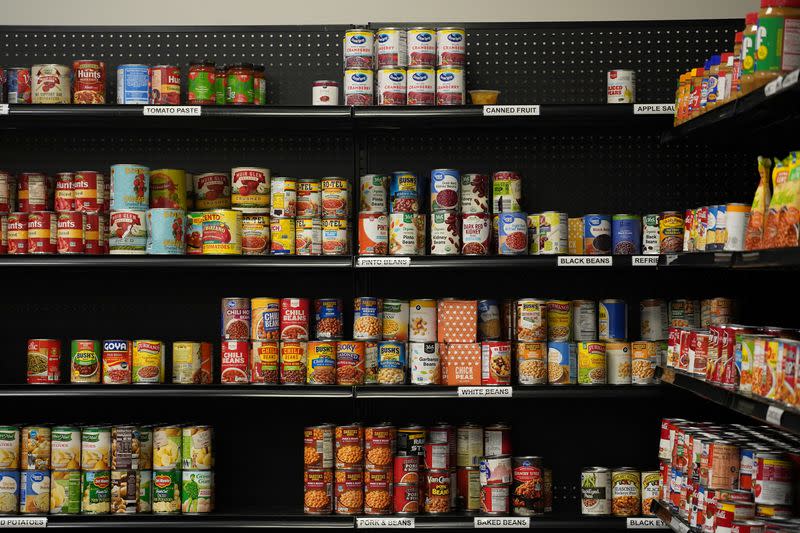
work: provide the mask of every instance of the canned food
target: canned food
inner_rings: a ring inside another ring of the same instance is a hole
[[[162,341],[152,340],[135,340],[133,343],[133,377],[132,382],[135,384],[145,384],[164,383],[164,347]]]
[[[310,307],[310,300],[305,298],[281,298],[280,303],[280,340],[290,340],[307,341],[309,337]]]
[[[599,301],[599,339],[602,341],[623,341],[627,339],[627,305],[623,300],[611,299],[607,299]]]
[[[481,500],[481,513],[490,516],[501,516],[509,514],[509,503],[510,485],[490,485],[490,486],[480,486]]]
[[[289,340],[285,340],[280,342],[280,375],[282,384],[299,385],[305,384],[307,380],[307,368],[308,360],[307,343],[303,341]]]
[[[607,73],[607,103],[612,104],[631,104],[635,102],[636,96],[636,73],[632,70],[618,70],[609,70]]]
[[[222,299],[222,338],[226,340],[248,340],[251,327],[251,304],[249,298],[230,297]],[[260,312],[261,316],[256,316],[256,319],[252,321],[255,333],[259,334],[252,337],[258,339],[264,338],[261,335],[262,328],[266,329],[265,320],[269,320],[273,316],[267,314],[267,310]],[[261,299],[254,299],[253,306],[253,310],[260,310],[264,307],[257,306]],[[275,317],[276,322],[275,327],[277,330],[277,317]]]
[[[145,253],[147,240],[146,219],[146,211],[113,211],[110,216],[109,239],[110,254],[116,254],[133,255]],[[88,213],[85,218],[86,225],[85,234],[87,252],[90,246],[90,240],[92,217]],[[94,233],[98,234],[102,233],[95,226]]]
[[[158,169],[152,171],[150,175],[150,208],[165,208],[186,210],[187,206],[187,196],[186,192],[187,186],[187,175],[184,169]]]
[[[181,471],[177,469],[170,469],[161,471],[153,472],[151,489],[152,493],[152,512],[155,514],[174,514],[180,512],[181,508]]]
[[[81,473],[78,469],[68,471],[51,471],[50,494],[50,514],[77,514],[80,512],[81,498]]]
[[[359,213],[384,214],[388,212],[388,190],[389,176],[382,174],[367,174],[360,177],[360,194]]]
[[[241,63],[227,66],[225,73],[225,104],[231,105],[239,105],[254,104],[256,88],[254,66],[249,63]]]
[[[438,514],[450,512],[451,507],[450,503],[451,497],[451,481],[450,472],[446,470],[428,470],[426,474],[426,481],[425,485],[426,489],[424,508],[425,512],[432,514]]]
[[[436,29],[436,65],[465,65],[466,50],[465,46],[466,42],[466,33],[464,28],[456,27],[441,27]]]
[[[308,354],[307,358],[308,362],[307,382],[310,384],[331,385],[336,384],[336,342],[314,341],[308,342]]]
[[[270,217],[270,223],[271,245],[271,254],[276,255],[294,255],[296,251],[297,240],[296,235],[296,223],[294,219],[290,218],[284,218]]]
[[[550,211],[539,214],[538,226],[539,244],[538,253],[543,254],[564,254],[568,252],[568,236],[567,217],[566,213],[562,213]]]
[[[792,466],[784,454],[758,451],[755,456],[754,463],[753,489],[755,496],[755,503],[763,505],[791,505],[794,495],[792,481]]]
[[[157,65],[149,68],[149,94],[148,103],[159,105],[180,105],[180,68],[176,66],[166,65]]]
[[[493,174],[492,181],[492,212],[498,213],[521,212],[522,184],[522,180],[521,176],[517,171],[498,171]]]
[[[478,511],[481,507],[481,497],[480,474],[479,469],[475,467],[463,467],[457,469],[457,492],[459,507],[468,511]]]
[[[75,104],[104,104],[106,95],[106,67],[104,62],[95,60],[77,60],[73,62],[73,86],[74,91],[73,98]]]
[[[531,298],[525,298],[516,301],[516,339],[524,342],[547,341],[547,305],[545,301]]]
[[[321,105],[325,106],[332,105],[338,105],[339,101],[340,83],[332,80],[317,80],[313,82],[312,89],[312,105]]]
[[[31,73],[30,68],[24,67],[10,67],[6,69],[7,79],[7,103],[31,104]]]
[[[535,385],[547,383],[547,342],[517,342],[516,347],[517,371],[518,381],[520,385]]]
[[[415,454],[409,454],[404,451],[395,455],[393,459],[393,477],[396,484],[412,484],[416,485],[419,481],[420,461],[419,456]]]
[[[60,370],[61,344],[59,340],[49,339],[29,339],[27,346],[27,382],[32,384],[45,383],[56,383],[60,382]],[[5,468],[0,458],[0,469]]]
[[[102,363],[102,382],[105,384],[132,384],[132,366],[133,362],[131,342],[126,340],[103,340]]]
[[[584,469],[581,473],[581,513],[584,515],[595,515],[606,516],[611,514],[612,506],[612,488],[611,473],[610,469],[603,467],[592,467]]]
[[[304,471],[304,513],[309,514],[330,514],[333,510],[333,471],[329,468],[309,468]]]
[[[377,368],[378,366],[377,383],[386,385],[403,384],[406,380],[405,376],[406,364],[406,343],[397,341],[380,341],[378,344]]]
[[[374,55],[374,34],[372,30],[360,28],[346,30],[344,40],[344,65],[345,69],[359,68],[368,69],[372,69],[374,66],[373,53]]]
[[[200,210],[223,209],[229,209],[231,206],[231,180],[229,174],[222,172],[206,172],[208,173],[196,174],[192,176],[195,199],[195,208]]]
[[[480,463],[480,480],[481,486],[492,485],[506,485],[511,483],[512,479],[512,464],[510,455],[498,455],[494,456],[486,456],[481,458]]]
[[[393,490],[393,508],[396,515],[403,515],[416,514],[420,511],[419,504],[420,492],[418,483],[408,484],[395,483]]]
[[[44,211],[46,212],[36,212],[28,214],[28,223],[27,232],[28,238],[27,249],[27,253],[32,254],[54,254],[57,250],[57,218],[54,212]]]
[[[630,344],[626,342],[607,342],[605,346],[606,350],[608,379],[608,383],[614,385],[627,384],[631,384],[631,369],[632,365],[631,348]]]
[[[612,249],[612,225],[611,216],[598,214],[588,214],[583,217],[583,250],[586,255],[604,255],[610,253]]]
[[[672,253],[683,251],[684,220],[679,211],[665,211],[660,214],[659,227],[659,249],[661,254]]]
[[[406,105],[406,69],[402,67],[393,66],[381,68],[377,72],[376,77],[377,105],[389,106]]]
[[[336,426],[335,431],[335,466],[337,470],[358,467],[360,468],[364,457],[364,428],[357,424],[350,424],[352,425]]]
[[[655,342],[648,341],[639,341],[631,343],[632,371],[632,383],[639,385],[648,385],[653,383],[655,378],[655,370],[658,360],[658,348]]]
[[[406,99],[407,105],[435,105],[436,95],[436,70],[431,66],[415,66],[407,68]]]
[[[346,179],[339,177],[324,177],[321,181],[321,188],[322,218],[345,218],[349,216],[349,207],[350,185]]]
[[[441,66],[436,68],[436,105],[463,105],[465,102],[465,80],[464,71],[461,66]]]
[[[71,103],[71,83],[70,68],[64,65],[52,64],[36,64],[31,67],[31,102],[34,104],[67,104]]]
[[[304,467],[309,468],[323,468],[328,469],[334,467],[334,426],[330,424],[322,424],[322,425],[306,427],[304,430]]]
[[[138,495],[136,505],[136,513],[144,513],[151,512],[152,506],[152,471],[148,470],[136,470],[136,476]]]
[[[358,297],[354,299],[354,314],[353,337],[358,340],[379,340],[382,338],[383,316],[383,300],[378,298],[368,297]]]
[[[427,430],[421,426],[413,425],[399,428],[398,430],[396,451],[399,453],[405,453],[422,457],[424,454],[424,445],[426,441]],[[481,435],[481,447],[482,445],[482,433]]]
[[[322,255],[345,255],[349,253],[348,222],[347,218],[325,218],[321,220],[322,234]]]
[[[186,224],[185,217],[185,211],[176,209],[159,209],[151,209],[146,212],[146,226],[147,230],[146,253],[150,255],[181,255],[185,253],[184,229]]]
[[[364,342],[358,341],[351,341],[349,342],[341,341],[337,344],[336,363],[336,381],[338,385],[359,385],[364,383],[365,375],[365,347]]]
[[[412,384],[419,385],[439,384],[441,381],[441,367],[438,346],[436,342],[429,342],[421,343],[413,342],[409,344],[409,350],[410,354],[409,358],[410,380]]]
[[[188,426],[182,428],[181,463],[182,470],[210,470],[213,466],[214,461],[213,456],[213,431],[211,427],[207,426]]]
[[[44,514],[49,511],[50,499],[50,491],[51,479],[49,471],[24,470],[19,473],[19,512],[22,514]]]
[[[360,68],[345,69],[344,80],[344,105],[353,106],[364,106],[373,105],[373,71],[368,69]]]
[[[204,213],[202,225],[202,254],[207,255],[240,255],[242,251],[241,229],[242,223],[242,213],[234,210],[212,210]]]
[[[20,428],[13,426],[0,426],[0,471],[7,470],[16,470],[20,468]],[[24,451],[26,460],[28,456],[27,448]],[[0,482],[0,493],[3,486]]]
[[[250,383],[276,384],[280,384],[280,374],[279,369],[280,351],[278,341],[252,341],[252,346],[250,360],[251,364],[250,375]]]
[[[54,209],[58,212],[71,211],[75,211],[75,197],[73,187],[74,173],[70,172],[60,172],[56,174],[56,179],[54,197]],[[0,172],[0,208],[5,208],[5,211],[9,211],[7,184],[3,184],[3,179],[8,179],[4,173]],[[7,188],[4,192],[4,186]]]
[[[517,212],[519,213],[500,213],[498,221],[499,249],[499,255],[520,255],[528,253],[527,218],[525,213]]]
[[[359,213],[359,255],[387,255],[389,238],[388,240],[389,224],[387,214],[371,213]]]
[[[138,104],[136,105],[148,104],[149,90],[149,66],[140,64],[125,64],[117,66],[117,104]]]
[[[637,215],[620,214],[616,214],[612,216],[611,225],[612,249],[614,255],[632,255],[641,253],[641,228],[640,219]]]
[[[578,356],[578,384],[587,385],[606,384],[606,344],[599,342],[577,342]]]
[[[216,103],[215,87],[216,85],[216,71],[215,64],[210,61],[190,63],[187,82],[187,100],[190,105],[207,105]]]
[[[640,474],[637,470],[627,467],[614,470],[611,475],[611,494],[612,496],[611,509],[613,515],[622,517],[635,516],[641,512],[641,497]]]
[[[71,383],[100,383],[101,373],[101,354],[99,341],[93,340],[73,340],[71,343],[71,361],[70,365],[71,371]]]
[[[235,167],[231,169],[231,206],[235,208],[254,209],[267,210],[270,206],[270,198],[271,180],[270,169],[259,167]]]
[[[396,427],[386,424],[377,426],[365,428],[365,462],[368,472],[372,470],[374,475],[368,475],[367,480],[382,481],[387,481],[391,482],[393,478],[393,457],[395,450],[395,446],[397,431]]]
[[[267,255],[270,243],[270,228],[269,217],[266,215],[242,215],[242,222],[241,231],[242,251],[243,255]]]
[[[437,34],[434,29],[426,27],[412,27],[407,30],[407,65],[412,66],[425,66],[430,67],[436,65],[437,55],[437,50],[436,41]]]
[[[26,426],[21,429],[19,433],[20,437],[18,441],[21,443],[21,458],[19,462],[20,469],[25,470],[49,470],[51,466],[51,431],[49,427],[43,426]],[[3,434],[13,437],[15,432],[7,430]],[[14,461],[7,452],[6,457],[9,457],[9,461]]]
[[[212,367],[212,359],[213,351],[211,343],[205,342],[175,342],[173,345],[173,375],[172,382],[179,384],[211,384],[213,374]]]
[[[548,342],[548,384],[575,384],[577,381],[577,369],[576,344],[565,342]]]
[[[81,432],[81,469],[85,471],[105,471],[110,469],[111,462],[110,458],[111,446],[111,428],[96,426],[94,427],[84,427]]]
[[[659,499],[660,473],[659,471],[645,471],[641,473],[641,496],[642,514],[646,516],[654,516],[654,514],[651,510],[652,502]]]
[[[482,364],[481,385],[509,385],[511,381],[511,343],[508,341],[485,341],[481,343],[481,358]]]
[[[295,206],[296,216],[301,217],[318,217],[321,213],[321,184],[319,179],[315,178],[301,178],[296,181],[296,199]]]

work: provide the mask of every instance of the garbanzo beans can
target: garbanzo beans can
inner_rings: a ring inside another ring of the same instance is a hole
[[[611,476],[612,494],[612,515],[622,517],[637,516],[641,511],[641,500],[640,471],[627,467],[623,467],[613,471]]]
[[[240,211],[219,209],[210,211],[204,213],[202,224],[203,255],[240,255],[242,251],[241,233],[242,215]]]
[[[547,383],[547,355],[548,351],[546,342],[518,342],[515,347],[516,349],[517,371],[518,381],[520,385],[538,385]]]

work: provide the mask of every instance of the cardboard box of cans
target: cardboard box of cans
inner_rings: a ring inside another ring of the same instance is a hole
[[[170,255],[349,255],[350,184],[347,179],[339,177],[303,178],[272,176],[269,168],[236,166],[230,170],[192,174],[182,169],[151,169],[139,164],[115,164],[108,174],[97,171],[61,172],[54,176],[36,172],[22,172],[17,176],[0,170],[0,190],[9,193],[0,197],[0,219],[3,235],[1,253],[15,254]]]
[[[308,514],[387,515],[441,514],[459,510],[490,515],[541,515],[553,510],[552,473],[539,456],[512,456],[510,425],[496,424],[484,427],[469,423],[457,427],[444,423],[429,427],[417,426],[394,426],[387,423],[375,426],[323,424],[304,428],[304,512]]]
[[[196,425],[144,426],[125,425],[105,426],[70,426],[30,425],[24,427],[0,426],[0,515],[82,514],[89,515],[148,513],[159,514],[199,514],[211,512],[214,506],[214,462],[213,427]]]
[[[698,531],[710,533],[722,533],[728,531],[797,531],[800,521],[790,519],[796,515],[798,467],[800,463],[800,441],[797,437],[763,426],[755,427],[738,424],[725,425],[666,418],[662,420],[659,450],[660,470],[659,499]]]

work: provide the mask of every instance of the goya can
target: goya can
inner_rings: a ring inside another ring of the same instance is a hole
[[[149,94],[148,103],[158,105],[179,105],[181,92],[181,75],[179,67],[171,65],[157,65],[149,68]]]
[[[270,217],[270,234],[271,238],[270,249],[272,255],[295,255],[296,251],[296,221],[292,218]]]
[[[176,209],[167,209],[157,208],[148,210],[146,214],[146,226],[147,232],[146,253],[150,255],[181,255],[185,253],[184,229],[185,225],[185,211]]]
[[[141,64],[125,64],[117,66],[117,104],[135,104],[137,105],[148,104],[149,100],[149,66]]]
[[[97,60],[89,60],[83,59],[73,61],[73,100],[75,104],[102,104],[106,103],[106,66],[104,62]]]
[[[73,340],[71,343],[70,373],[72,383],[100,383],[101,379],[101,355],[100,342],[96,340]]]
[[[203,219],[203,255],[240,255],[242,251],[241,232],[242,212],[233,210],[213,210],[205,213]]]
[[[34,104],[67,104],[71,103],[71,83],[70,68],[64,65],[52,64],[36,64],[31,67],[31,87],[32,95],[31,102]]]
[[[268,214],[244,214],[242,218],[241,235],[243,255],[267,255],[270,241],[270,227]]]
[[[640,219],[637,215],[621,214],[615,214],[612,218],[611,225],[612,251],[614,255],[632,255],[641,253],[641,244],[642,240]]]
[[[51,471],[50,500],[50,514],[77,514],[80,512],[81,500],[81,472],[78,470],[70,470],[66,471]]]
[[[310,255],[316,256],[322,254],[322,244],[323,240],[322,233],[322,221],[317,217],[299,217],[295,219],[295,254],[307,256]]]
[[[588,255],[604,255],[610,253],[612,248],[611,225],[611,217],[608,215],[594,214],[589,214],[582,217],[584,226],[583,233],[583,252]]]
[[[627,323],[627,305],[623,300],[611,299],[608,299],[599,301],[599,310],[598,314],[599,320],[599,339],[603,341],[622,341],[628,338]]]
[[[132,380],[133,384],[149,384],[164,383],[164,347],[162,342],[157,340],[135,340],[133,343],[133,373]]]
[[[350,211],[349,207],[350,191],[350,184],[346,179],[339,177],[323,177],[321,181],[321,196],[322,218],[344,218],[349,216]]]
[[[27,382],[30,384],[48,384],[60,382],[61,341],[53,339],[29,339],[27,345]],[[0,469],[7,468],[2,458],[2,451],[0,451]]]
[[[105,384],[132,384],[133,351],[131,342],[127,340],[103,340],[102,363],[102,382]]]
[[[163,208],[180,209],[185,210],[187,207],[186,181],[187,177],[185,170],[179,169],[158,169],[152,171],[150,177],[150,195],[149,206],[152,208]]]
[[[259,167],[235,167],[231,169],[231,206],[236,208],[267,210],[270,205],[270,200],[271,178],[270,169]]]
[[[528,253],[527,217],[525,213],[519,212],[514,213],[501,213],[498,218],[498,234],[499,238],[498,249],[500,255],[523,255]]]

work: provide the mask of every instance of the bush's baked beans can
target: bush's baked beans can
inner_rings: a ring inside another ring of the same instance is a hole
[[[305,298],[280,298],[280,340],[287,340],[307,341],[309,339],[310,307],[310,300]]]
[[[203,229],[203,255],[240,255],[242,251],[241,231],[242,219],[242,213],[234,210],[212,210],[204,213],[202,225]]]
[[[407,171],[394,171],[389,179],[389,199],[390,213],[418,213],[420,209],[421,183],[417,176],[413,172]]]
[[[268,384],[280,384],[280,379],[279,362],[280,358],[279,341],[264,341],[252,340],[250,363],[251,361],[251,383]]]
[[[237,208],[268,209],[270,205],[270,200],[271,180],[270,169],[259,167],[235,167],[231,169],[231,203],[232,207]]]
[[[567,342],[548,342],[548,383],[552,385],[573,384],[577,384],[577,348],[575,343]]]
[[[165,350],[162,342],[157,340],[133,340],[133,377],[132,382],[135,384],[149,384],[164,383],[165,364]]]
[[[304,514],[331,514],[333,510],[333,470],[330,468],[306,468],[304,471]]]
[[[243,255],[267,255],[270,242],[270,227],[268,214],[247,214],[242,217],[241,235]]]
[[[75,210],[75,198],[73,188],[74,173],[70,172],[58,172],[55,177],[56,178],[54,200],[54,208],[56,212],[71,211]],[[5,202],[2,201],[3,194],[0,190],[0,209]],[[2,179],[2,173],[0,173],[0,180]],[[0,187],[2,189],[2,182],[0,181]]]
[[[147,238],[146,221],[146,211],[113,211],[110,216],[109,239],[110,253],[117,255],[145,255]],[[100,232],[94,223],[99,223],[99,217],[87,213],[85,234],[87,251],[90,247],[91,234],[95,233],[99,236]]]
[[[383,331],[383,299],[372,297],[356,297],[354,300],[354,315],[353,338],[359,340],[369,340],[376,341],[382,339]]]
[[[364,342],[360,341],[341,341],[337,344],[336,363],[336,380],[338,385],[357,385],[364,384],[365,372],[365,349]]]
[[[107,384],[132,384],[133,351],[131,341],[125,340],[104,340],[102,350],[102,383]]]
[[[450,512],[451,508],[450,502],[451,498],[451,479],[449,470],[428,470],[426,474],[426,492],[424,506],[424,512],[431,514],[440,514]]]
[[[71,103],[71,83],[70,68],[64,65],[52,64],[36,64],[31,67],[31,81],[32,97],[31,102],[34,104],[67,104]]]
[[[270,217],[270,233],[271,237],[270,248],[271,255],[295,255],[296,249],[296,223],[294,218],[286,218]]]
[[[149,96],[148,103],[159,105],[179,105],[181,92],[181,73],[179,67],[171,65],[158,65],[149,67]]]
[[[611,475],[611,486],[612,500],[611,504],[613,516],[623,517],[636,516],[641,512],[641,499],[640,472],[632,468],[624,467],[613,471]]]
[[[101,364],[102,358],[101,353],[100,342],[95,340],[73,340],[71,344],[70,357],[71,383],[101,383]]]
[[[345,218],[325,218],[321,220],[322,226],[322,255],[345,255],[349,253],[349,243],[348,220]]]
[[[7,221],[7,243],[9,255],[20,255],[27,254],[28,250],[28,213],[21,212],[9,213]]]
[[[222,342],[221,351],[221,364],[220,368],[221,374],[220,382],[224,384],[246,383],[250,383],[250,349],[249,342],[245,340],[226,340]]]
[[[83,232],[84,222],[84,214],[77,211],[62,211],[57,214],[57,252],[60,254],[83,254],[85,245]]]
[[[310,341],[307,346],[308,354],[307,359],[308,363],[307,378],[307,383],[314,385],[332,385],[336,384],[336,359],[337,343],[334,341]]]
[[[589,467],[583,469],[581,473],[581,514],[586,515],[607,516],[611,514],[611,470],[605,467]]]
[[[51,384],[60,382],[61,341],[53,339],[29,339],[27,345],[27,382],[30,384]],[[0,468],[11,468],[6,465],[5,466],[0,459]]]
[[[306,383],[307,379],[307,370],[308,362],[307,343],[303,341],[291,340],[285,340],[280,342],[280,370],[281,384],[287,385],[302,385]]]
[[[385,67],[378,70],[376,76],[377,105],[382,106],[391,106],[406,105],[406,69],[403,67],[391,66],[393,67]]]
[[[344,89],[344,105],[351,106],[364,106],[373,105],[374,100],[373,91],[373,71],[369,69],[359,68],[355,68],[345,70],[343,83]]]
[[[410,382],[416,385],[429,385],[441,383],[441,367],[438,343],[434,342],[411,342],[409,345],[409,354]]]
[[[416,483],[395,483],[393,490],[393,505],[394,513],[398,515],[413,515],[419,513],[419,485]]]
[[[377,213],[359,213],[358,239],[359,249],[359,255],[387,255],[388,251],[388,246],[389,220],[387,214]]]
[[[623,341],[627,339],[627,305],[623,300],[613,299],[600,300],[598,309],[599,325],[599,339],[602,341]]]
[[[577,381],[579,385],[599,385],[606,384],[607,380],[606,371],[606,344],[601,342],[584,341],[577,343],[578,357],[578,379]]]
[[[57,218],[55,212],[46,211],[41,212],[28,213],[28,235],[27,254],[54,254],[57,250]]]

